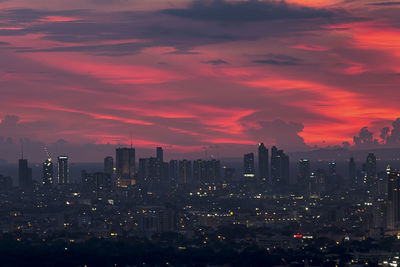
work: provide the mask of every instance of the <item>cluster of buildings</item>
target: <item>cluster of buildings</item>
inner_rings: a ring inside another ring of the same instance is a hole
[[[42,165],[42,182],[36,182],[26,159],[19,160],[18,173],[19,187],[13,187],[11,177],[0,176],[0,228],[3,233],[17,231],[45,236],[58,231],[64,231],[79,236],[84,232],[94,236],[112,238],[125,234],[151,237],[154,233],[169,232],[179,233],[190,239],[197,232],[205,227],[219,234],[219,228],[242,226],[255,231],[252,241],[238,237],[236,241],[243,245],[254,241],[267,249],[278,246],[288,249],[293,247],[300,248],[310,239],[327,238],[340,242],[355,240],[364,240],[369,237],[377,239],[400,234],[400,172],[388,166],[385,170],[377,170],[377,157],[372,153],[368,154],[363,162],[350,158],[343,169],[347,169],[346,173],[340,172],[336,162],[317,163],[303,158],[290,163],[288,154],[274,146],[270,150],[261,142],[256,153],[246,153],[240,166],[227,166],[219,160],[214,158],[191,160],[165,160],[163,148],[157,146],[154,157],[137,159],[134,147],[117,148],[115,157],[108,156],[104,158],[103,169],[95,172],[82,171],[80,177],[71,177],[69,158],[60,155],[54,163],[49,155]],[[273,229],[273,234],[264,235],[262,229]],[[81,235],[82,240],[89,237]]]

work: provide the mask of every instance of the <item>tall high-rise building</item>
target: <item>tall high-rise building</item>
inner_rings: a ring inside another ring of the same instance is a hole
[[[18,174],[19,180],[19,186],[22,190],[27,191],[29,191],[33,189],[32,170],[32,169],[28,167],[28,160],[24,159],[20,159],[19,162]]]
[[[286,187],[289,183],[289,156],[284,153],[283,150],[278,150],[274,145],[271,150],[271,182],[275,185],[282,187]]]
[[[58,159],[58,184],[62,185],[65,184],[69,184],[70,180],[69,169],[68,157],[66,156],[59,156]]]
[[[156,157],[159,162],[163,162],[164,161],[163,156],[163,151],[162,147],[157,147],[156,150]]]
[[[269,174],[268,161],[269,163],[268,154],[268,150],[263,143],[260,143],[258,149],[258,156],[259,180],[262,182],[269,182]]]
[[[358,186],[359,182],[357,178],[357,169],[356,164],[353,157],[351,157],[349,161],[348,170],[348,175],[349,183],[354,187]]]
[[[246,179],[250,180],[254,180],[255,176],[254,157],[254,153],[249,153],[244,155],[243,168],[243,175]]]
[[[169,177],[171,186],[174,187],[178,184],[179,174],[178,161],[176,160],[171,160],[169,163]]]
[[[328,165],[328,185],[330,190],[337,190],[341,184],[339,180],[338,179],[336,164],[335,162],[329,162]]]
[[[179,184],[184,185],[191,184],[192,182],[192,165],[191,161],[187,160],[180,160],[179,163]]]
[[[301,190],[302,193],[306,193],[308,191],[307,188],[308,183],[309,185],[310,173],[310,161],[306,159],[301,159],[298,164],[299,170],[298,174],[298,178],[297,182],[299,190]]]
[[[48,158],[43,164],[43,185],[46,186],[52,186],[54,182],[54,170],[53,163],[51,158]]]
[[[109,156],[104,158],[104,173],[111,176],[111,178],[114,172],[114,164],[113,157]]]
[[[194,182],[199,183],[205,182],[207,178],[206,167],[206,162],[200,159],[193,161],[193,178]]]
[[[377,177],[376,164],[376,157],[373,153],[369,153],[366,159],[365,167],[364,180],[364,184],[368,186],[372,186],[374,182],[375,182]]]
[[[391,229],[396,229],[400,227],[400,172],[392,169],[389,166],[387,169],[387,175],[388,203],[388,227]]]
[[[131,147],[132,148],[117,148],[116,151],[116,170],[117,186],[120,187],[126,187],[130,185],[134,185],[135,183],[135,149]]]

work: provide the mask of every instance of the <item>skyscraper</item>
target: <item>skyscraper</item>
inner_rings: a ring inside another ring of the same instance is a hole
[[[54,169],[53,165],[52,160],[53,159],[49,158],[43,163],[43,185],[46,186],[52,186],[54,182]]]
[[[269,182],[269,178],[268,161],[269,163],[268,154],[268,150],[264,145],[263,143],[260,143],[258,149],[258,158],[259,176],[259,180],[262,182]]]
[[[348,170],[348,175],[349,183],[354,187],[358,186],[359,182],[357,178],[357,171],[356,164],[353,157],[351,157],[349,161]]]
[[[178,184],[179,171],[178,166],[178,161],[176,160],[171,160],[169,163],[169,177],[171,186],[174,187]]]
[[[59,156],[58,159],[58,184],[60,185],[67,184],[70,182],[69,178],[69,168],[68,157],[66,156]]]
[[[255,175],[254,158],[254,153],[244,154],[243,176],[247,179],[250,180],[254,180]]]
[[[206,162],[200,159],[193,161],[193,180],[197,183],[205,182],[206,180]]]
[[[297,182],[299,190],[303,193],[306,193],[308,190],[307,185],[309,184],[310,174],[310,161],[306,159],[301,159],[298,164],[299,169],[298,178]]]
[[[104,173],[108,175],[112,176],[114,171],[113,172],[114,165],[113,158],[110,156],[104,158]]]
[[[132,148],[117,148],[116,151],[116,166],[117,186],[120,187],[126,187],[129,185],[134,185],[135,183],[135,149],[131,147]]]
[[[157,147],[156,150],[156,157],[159,162],[163,162],[163,151],[162,147]]]
[[[400,225],[400,172],[392,169],[389,167],[387,168],[388,194],[388,225],[389,229],[395,229],[399,227]]]
[[[282,187],[286,187],[289,183],[289,156],[284,153],[283,150],[278,150],[274,145],[271,150],[271,181],[273,184],[278,186],[282,188]]]
[[[368,187],[372,186],[374,182],[375,182],[377,177],[376,164],[376,157],[373,153],[369,153],[366,159],[365,167],[364,184],[368,186]]]
[[[341,183],[338,178],[336,167],[336,163],[334,162],[329,162],[328,165],[328,183],[329,189],[333,191],[338,189],[340,187]]]
[[[25,159],[20,159],[19,162],[19,170],[18,174],[19,180],[19,185],[22,190],[27,191],[31,191],[33,188],[32,173],[32,169],[28,167],[28,161]]]
[[[179,184],[184,185],[186,185],[192,183],[192,166],[191,161],[187,160],[182,160],[180,161],[179,162]]]

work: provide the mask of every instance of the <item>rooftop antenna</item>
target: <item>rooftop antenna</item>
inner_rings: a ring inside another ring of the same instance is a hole
[[[51,159],[51,157],[49,153],[46,145],[44,145],[44,150],[46,154],[48,159]]]
[[[133,147],[133,143],[132,139],[133,137],[132,136],[132,132],[130,135],[130,147],[132,148]]]
[[[24,159],[24,154],[23,145],[23,141],[21,141],[21,159]]]

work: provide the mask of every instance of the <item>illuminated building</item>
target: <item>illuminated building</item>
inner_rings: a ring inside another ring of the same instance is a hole
[[[289,157],[282,151],[284,150],[278,150],[274,145],[271,150],[271,181],[274,185],[281,186],[287,186],[289,183]]]
[[[246,179],[253,180],[254,180],[255,175],[254,160],[254,153],[244,154],[244,164],[243,171],[244,171],[243,175]]]
[[[368,186],[372,186],[375,181],[377,177],[376,164],[376,157],[373,153],[369,153],[366,159],[365,168],[364,179],[363,183]]]
[[[116,151],[116,168],[117,186],[120,187],[126,187],[130,185],[134,185],[135,183],[135,149],[131,147],[132,148],[117,148]]]
[[[53,159],[49,158],[43,163],[43,185],[45,186],[49,186],[53,185],[54,181],[54,170],[52,160]]]
[[[69,173],[69,168],[68,157],[66,156],[59,156],[58,159],[58,184],[62,185],[63,184],[69,184],[70,180]]]

